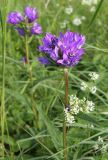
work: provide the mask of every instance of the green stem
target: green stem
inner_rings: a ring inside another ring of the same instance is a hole
[[[67,160],[68,156],[67,153],[68,155],[67,150],[67,129],[66,124],[65,117],[64,115],[63,129],[63,140],[64,154],[64,160]],[[68,69],[66,68],[64,69],[64,73],[65,87],[65,101],[64,110],[68,105]]]
[[[5,60],[6,54],[5,56],[6,52],[6,20],[7,6],[7,2],[4,0],[3,5],[2,14],[1,12],[2,16],[1,24],[2,28],[2,83],[1,98],[1,128],[2,144],[2,156],[4,159],[4,139],[5,123]]]
[[[29,70],[29,77],[32,82],[32,70],[30,65],[29,56],[29,51],[28,42],[28,38],[26,34],[25,39],[25,43],[26,57],[26,63],[28,64]]]
[[[29,50],[28,41],[28,37],[26,34],[25,39],[25,43],[26,57],[26,62],[29,68],[29,76],[31,84],[33,85],[32,76],[32,68],[30,64],[29,55]],[[31,100],[32,110],[34,114],[36,122],[35,125],[36,123],[37,129],[38,127],[38,114],[37,110],[35,106],[34,100],[33,93],[31,93]]]

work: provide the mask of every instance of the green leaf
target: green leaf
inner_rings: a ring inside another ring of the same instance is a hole
[[[87,121],[96,125],[99,125],[97,121],[92,117],[84,113],[81,113],[77,115],[78,118],[79,116],[79,118]]]
[[[59,150],[62,149],[63,145],[62,134],[61,133],[54,125],[50,120],[43,110],[42,109],[41,105],[40,107],[37,107],[37,108],[39,112],[39,114],[41,118],[45,124],[50,135],[53,143],[57,151],[61,151]]]

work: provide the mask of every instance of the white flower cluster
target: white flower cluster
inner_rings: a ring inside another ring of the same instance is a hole
[[[80,87],[81,90],[84,91],[87,89],[88,85],[87,86],[86,82],[82,81]]]
[[[97,90],[97,87],[96,86],[92,86],[90,89],[90,92],[93,94],[95,94]]]
[[[86,103],[86,108],[85,108],[87,113],[94,111],[95,106],[94,102],[90,101],[87,100]]]
[[[73,7],[71,6],[67,6],[69,7],[65,8],[65,13],[69,15],[73,12]]]
[[[69,126],[74,124],[75,122],[75,116],[80,112],[84,112],[89,113],[93,111],[94,111],[95,105],[92,101],[88,101],[85,97],[82,99],[80,99],[75,95],[76,96],[72,95],[70,97],[69,105],[70,103],[69,107],[65,108],[64,113],[65,111],[65,117],[67,124],[68,126],[69,124]]]
[[[95,12],[96,8],[95,5],[97,5],[98,1],[99,0],[82,0],[82,5],[86,5],[90,6],[90,12]]]
[[[96,8],[97,7],[93,6],[90,8],[90,12],[95,12]]]
[[[65,108],[64,111],[65,115],[65,119],[68,126],[73,126],[71,125],[75,123],[75,118],[74,117],[69,110],[69,108]]]
[[[82,0],[82,5],[86,5],[90,6],[95,5],[98,3],[98,0]]]
[[[107,152],[108,146],[108,144],[103,144],[104,142],[103,138],[99,136],[97,141],[101,143],[99,144],[94,145],[94,149],[97,150],[99,150],[103,153]]]
[[[73,19],[72,24],[75,24],[73,25],[78,26],[82,24],[82,21],[86,19],[86,17],[84,16],[80,17],[77,17]],[[60,23],[60,28],[62,29],[66,28],[69,23],[69,21],[68,20],[64,20],[64,21]]]
[[[80,17],[77,17],[73,19],[72,23],[77,26],[81,25],[83,20],[85,20],[87,18],[84,16]]]
[[[73,19],[73,24],[77,26],[81,25],[82,22],[80,18],[79,17],[75,17],[77,18]]]
[[[60,23],[60,28],[63,29],[67,27],[67,24],[70,22],[68,20],[64,20],[64,21]]]
[[[95,80],[94,81],[98,79],[99,78],[99,74],[98,74],[95,72],[90,72],[92,73],[89,73],[90,78],[91,76],[91,80]]]
[[[82,91],[86,91],[88,88],[89,90],[92,94],[95,94],[97,90],[97,87],[95,86],[91,86],[89,87],[86,82],[82,81],[84,82],[81,82],[80,88]]]
[[[84,91],[88,90],[93,94],[95,94],[97,90],[97,87],[93,85],[93,82],[92,85],[89,86],[86,82],[82,81],[80,87],[81,90]],[[91,80],[95,81],[99,78],[99,74],[96,73],[96,72],[93,72],[89,73],[89,75]]]

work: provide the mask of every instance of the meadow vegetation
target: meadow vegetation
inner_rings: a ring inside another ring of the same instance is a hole
[[[64,33],[68,30],[81,33],[86,36],[85,53],[82,59],[78,65],[69,68],[69,97],[72,95],[77,97],[81,100],[85,97],[88,101],[92,101],[95,105],[91,112],[82,112],[76,115],[75,116],[75,121],[72,126],[68,126],[67,139],[68,143],[68,160],[108,160],[108,0],[98,0],[96,4],[92,4],[90,5],[81,3],[84,0],[29,0],[31,1],[23,0],[0,0],[0,20],[1,24],[0,29],[0,94],[1,107],[0,114],[1,121],[0,126],[0,160],[63,160],[63,121],[64,113],[63,109],[65,90],[64,75],[62,67],[49,66],[47,67],[39,63],[37,59],[41,54],[37,47],[43,43],[41,41],[47,31],[58,36],[60,32]],[[12,11],[19,11],[22,13],[26,6],[36,7],[39,13],[38,23],[42,26],[43,33],[39,35],[34,35],[28,39],[29,58],[32,70],[32,78],[30,81],[30,73],[29,66],[21,60],[25,55],[25,41],[11,25],[6,22],[7,14]],[[99,74],[99,76],[95,82],[90,77],[91,72]]]

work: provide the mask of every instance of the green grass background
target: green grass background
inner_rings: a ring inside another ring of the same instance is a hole
[[[96,103],[95,111],[86,116],[86,114],[76,117],[76,122],[73,127],[69,128],[68,133],[68,160],[108,160],[108,152],[103,153],[99,150],[95,151],[93,145],[98,144],[97,140],[100,135],[103,139],[105,144],[108,146],[108,1],[106,0],[100,2],[97,6],[97,11],[94,13],[90,13],[88,6],[81,5],[81,0],[39,0],[8,0],[8,3],[0,0],[1,15],[0,18],[1,22],[0,33],[0,80],[1,114],[0,147],[0,160],[43,160],[47,159],[54,160],[63,160],[62,131],[63,113],[64,91],[64,82],[63,69],[51,67],[46,68],[37,62],[36,57],[40,54],[37,49],[37,47],[41,42],[41,38],[44,36],[45,32],[50,32],[57,35],[61,32],[64,32],[68,29],[82,33],[86,36],[86,43],[85,47],[86,51],[82,61],[75,67],[69,69],[69,95],[77,94],[80,98],[87,95],[80,90],[80,84],[82,80],[87,81],[89,80],[88,74],[92,71],[98,72],[100,76],[99,80],[96,83],[98,90],[95,95],[89,94],[88,99],[92,100]],[[29,45],[29,53],[31,58],[33,79],[31,84],[29,80],[29,74],[26,66],[24,66],[20,60],[22,56],[24,56],[25,49],[24,42],[13,28],[8,23],[5,27],[6,12],[17,10],[23,13],[24,7],[29,5],[35,7],[38,9],[40,17],[38,21],[42,26],[43,30],[43,35],[36,37],[35,35]],[[77,16],[85,16],[86,20],[78,27],[73,25],[72,20]],[[67,15],[64,11],[70,4],[75,9],[71,15]],[[70,21],[66,29],[61,29],[59,24],[65,20]],[[2,149],[4,148],[5,153],[3,157]],[[91,128],[90,125],[94,125],[94,128]],[[2,144],[4,140],[4,147]]]

